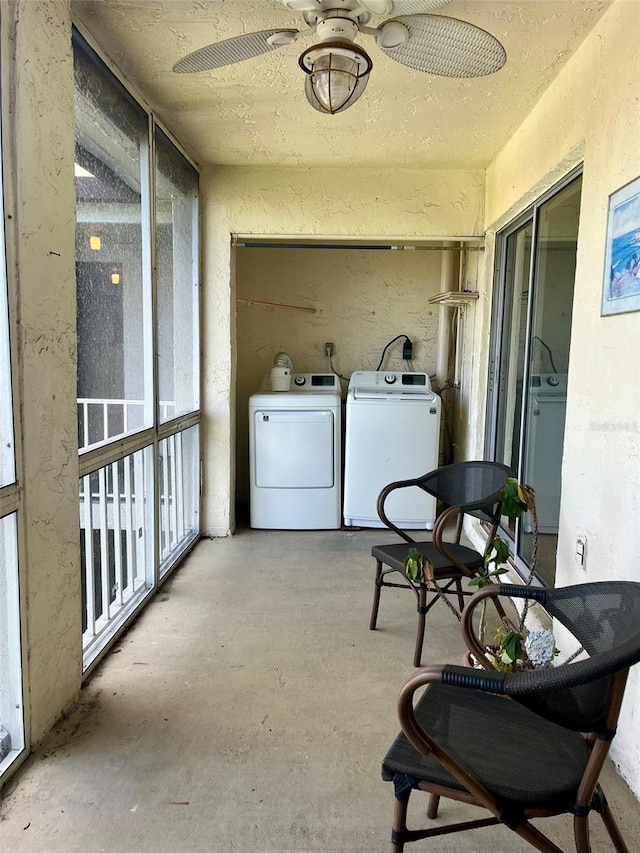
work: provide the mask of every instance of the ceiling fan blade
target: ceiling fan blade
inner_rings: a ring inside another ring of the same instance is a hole
[[[394,5],[392,0],[358,0],[360,6],[372,14],[377,15],[383,15],[391,13],[393,10]]]
[[[420,71],[440,76],[457,77],[478,77],[497,72],[506,63],[506,53],[504,47],[493,35],[469,23],[450,17],[426,15],[409,15],[392,19],[404,25],[410,34],[405,44],[386,49],[380,46],[384,53],[398,62]]]
[[[425,14],[449,4],[452,0],[392,0],[392,13],[396,15]],[[365,2],[361,5],[367,5]]]
[[[284,5],[291,10],[296,11],[320,11],[322,7],[321,0],[283,0]]]
[[[284,45],[268,43],[269,36],[284,33],[298,34],[299,30],[279,29],[271,29],[242,35],[208,45],[194,52],[179,60],[173,67],[173,71],[179,73],[191,73],[207,71],[246,60],[271,51]]]
[[[451,0],[358,0],[360,6],[374,15],[381,15],[392,14],[396,15],[419,14],[427,13],[444,6],[451,2]]]

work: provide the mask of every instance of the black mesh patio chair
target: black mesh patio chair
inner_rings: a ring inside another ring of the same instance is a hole
[[[570,630],[588,657],[556,666],[511,673],[437,664],[420,669],[402,688],[398,708],[402,730],[382,763],[383,779],[394,782],[396,801],[392,834],[391,853],[402,853],[407,842],[501,823],[544,853],[564,852],[529,821],[533,818],[572,814],[576,853],[591,853],[588,818],[591,811],[599,812],[617,853],[629,853],[598,780],[615,733],[629,668],[640,660],[640,583],[611,581],[549,590],[518,586],[487,586],[468,602],[463,621],[465,638],[473,653],[483,657],[482,647],[470,628],[474,608],[485,599],[500,596],[535,600],[558,622]],[[436,818],[441,797],[479,806],[491,813],[489,817],[418,830],[406,829],[407,804],[414,788],[430,793],[427,818]],[[419,698],[414,694],[426,686]]]
[[[376,561],[375,589],[370,622],[371,631],[376,628],[381,591],[383,587],[410,589],[415,595],[417,603],[418,623],[413,665],[420,666],[427,613],[439,598],[437,588],[430,582],[415,582],[406,575],[404,561],[411,547],[415,547],[433,566],[435,582],[444,595],[456,595],[459,611],[463,609],[465,596],[472,594],[462,589],[462,579],[472,578],[483,564],[484,554],[459,543],[466,514],[490,523],[491,527],[487,540],[487,545],[494,538],[500,519],[498,498],[507,478],[513,475],[513,471],[504,464],[482,461],[470,461],[441,467],[418,478],[390,483],[379,494],[377,506],[378,514],[383,523],[403,540],[392,544],[377,545],[372,548],[372,555]],[[433,496],[445,506],[436,519],[431,541],[417,541],[390,521],[385,510],[386,501],[396,489],[417,487]],[[403,575],[400,582],[385,579],[393,572]],[[444,539],[446,529],[453,525],[453,533],[447,532],[448,540]]]

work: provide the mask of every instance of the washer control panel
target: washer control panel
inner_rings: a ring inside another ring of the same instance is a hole
[[[550,374],[533,374],[530,378],[530,385],[534,393],[542,393],[546,392],[558,395],[565,395],[567,390],[567,374],[561,374],[554,373]]]
[[[431,386],[429,375],[423,372],[381,371],[356,371],[351,376],[349,388],[356,389],[360,392],[371,391],[394,393],[425,394],[431,391]]]

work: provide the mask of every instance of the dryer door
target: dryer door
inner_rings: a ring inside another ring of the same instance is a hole
[[[334,417],[332,411],[255,411],[254,416],[254,433],[255,485],[259,488],[332,488],[334,484]]]

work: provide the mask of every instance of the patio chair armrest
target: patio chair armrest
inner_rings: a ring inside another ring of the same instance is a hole
[[[400,692],[398,700],[398,715],[403,730],[416,749],[425,754],[433,750],[434,744],[416,720],[414,709],[414,695],[420,689],[431,684],[442,684],[494,693],[503,693],[505,674],[494,670],[488,671],[446,664],[424,666],[407,680]]]
[[[431,754],[469,791],[477,797],[496,814],[501,814],[501,807],[494,797],[476,780],[424,730],[417,719],[414,706],[414,695],[420,688],[433,684],[447,684],[500,693],[499,684],[505,678],[503,673],[474,670],[463,667],[447,665],[430,665],[419,670],[406,682],[400,693],[398,701],[398,715],[403,733],[419,753],[423,755]]]
[[[403,703],[412,702],[416,691],[429,684],[436,683],[499,694],[504,693],[504,682],[507,674],[493,669],[487,670],[449,664],[424,666],[411,676],[402,688],[399,699],[399,708]]]
[[[398,715],[402,729],[415,748],[422,754],[428,754],[433,751],[434,743],[426,734],[417,721],[414,710],[414,694],[422,687],[435,683],[441,683],[445,665],[430,665],[420,669],[406,681],[401,690],[398,699]]]
[[[496,668],[486,655],[486,650],[477,636],[473,628],[473,617],[477,606],[488,599],[497,599],[501,597],[518,598],[530,598],[545,605],[546,589],[513,585],[491,584],[481,588],[469,599],[463,611],[461,619],[461,628],[464,642],[468,649],[485,669],[492,670]],[[495,602],[499,614],[504,615],[500,602]]]
[[[460,506],[452,505],[442,510],[436,519],[433,532],[433,543],[436,549],[454,566],[463,574],[470,578],[474,576],[474,573],[458,560],[448,547],[451,544],[459,545],[461,536],[464,511]],[[454,519],[456,524],[454,543],[447,542],[444,538],[445,529]]]
[[[385,486],[378,495],[376,508],[378,516],[386,527],[392,530],[409,544],[412,544],[416,541],[395,525],[387,516],[384,510],[384,504],[390,493],[397,489],[418,485],[421,480],[413,478],[399,481],[395,481]]]

